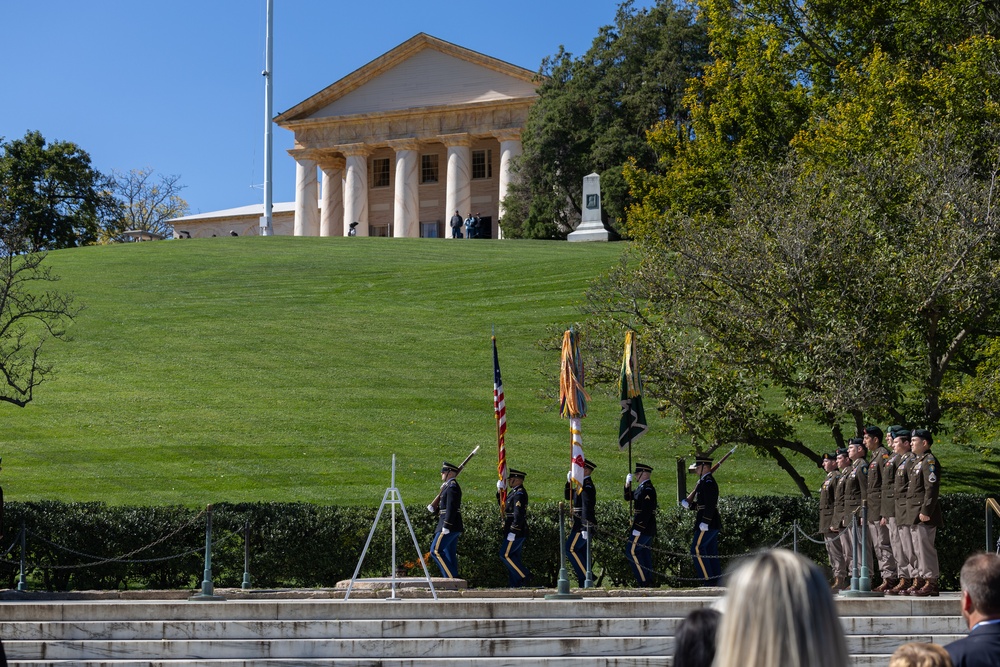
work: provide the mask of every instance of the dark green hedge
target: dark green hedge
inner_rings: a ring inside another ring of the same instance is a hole
[[[16,588],[20,553],[16,536],[23,520],[26,530],[30,585],[51,590],[146,588],[199,588],[204,569],[205,518],[200,511],[179,507],[119,507],[99,503],[13,502],[6,504],[6,534],[1,548],[13,547],[0,561],[0,584]],[[254,588],[329,587],[352,576],[376,515],[376,508],[323,506],[301,503],[216,504],[213,516],[213,580],[215,587],[240,587],[244,570],[244,525],[249,525],[250,571]],[[776,545],[793,547],[792,526],[796,521],[811,535],[816,523],[816,500],[788,497],[738,497],[720,501],[725,526],[720,546],[726,566],[740,555]],[[499,562],[500,518],[496,504],[467,502],[462,506],[466,530],[458,545],[460,575],[474,587],[505,587],[507,574]],[[946,526],[937,536],[944,588],[956,589],[958,572],[966,556],[985,547],[984,496],[957,494],[942,499]],[[654,566],[666,586],[692,586],[694,574],[688,554],[694,515],[670,505],[658,511],[659,536],[654,544]],[[629,507],[624,502],[602,501],[598,503],[599,528],[594,545],[595,578],[604,586],[628,586],[633,579],[624,555]],[[559,569],[558,504],[538,502],[531,504],[525,562],[535,575],[534,585],[555,586]],[[389,508],[379,522],[360,576],[387,576],[390,570],[391,538]],[[409,565],[408,575],[422,575],[401,511],[397,511],[397,566]],[[436,522],[421,508],[411,508],[410,518],[422,552],[426,553]],[[821,545],[799,538],[798,550],[825,566],[827,557]],[[439,574],[431,563],[431,575]]]

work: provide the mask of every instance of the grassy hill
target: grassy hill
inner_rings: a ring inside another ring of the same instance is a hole
[[[3,405],[0,452],[4,460],[3,486],[7,499],[103,500],[115,504],[202,504],[224,501],[278,500],[346,504],[377,504],[389,483],[392,454],[397,456],[397,484],[408,506],[420,508],[437,493],[441,460],[459,462],[476,444],[483,447],[462,477],[466,498],[492,499],[496,474],[490,334],[495,325],[507,393],[510,465],[530,471],[527,485],[534,498],[559,498],[569,458],[569,426],[558,415],[555,397],[559,353],[543,350],[537,343],[574,323],[587,282],[615,263],[622,245],[503,241],[466,243],[406,239],[242,237],[92,247],[51,253],[48,260],[61,279],[60,289],[74,293],[85,308],[72,328],[73,343],[51,343],[46,356],[57,367],[57,377],[37,390],[35,402],[24,409]],[[612,394],[597,390],[582,435],[587,456],[600,464],[595,477],[607,498],[616,496],[628,459],[616,449],[618,402]],[[719,476],[728,493],[796,493],[792,483],[774,466],[748,455],[735,458]],[[658,467],[661,489],[672,488],[675,445],[661,424],[636,445],[635,457]],[[819,471],[803,460],[802,469],[819,485]]]

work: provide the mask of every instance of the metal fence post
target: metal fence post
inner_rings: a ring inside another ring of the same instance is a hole
[[[208,505],[206,511],[207,516],[206,525],[206,533],[205,556],[204,575],[201,593],[190,597],[189,600],[224,600],[224,597],[214,595],[214,588],[212,580],[211,560],[212,525],[213,505]]]
[[[26,529],[24,521],[22,519],[20,535],[20,568],[19,581],[17,586],[17,590],[22,592],[27,590],[26,575]]]
[[[249,560],[250,556],[249,541],[249,519],[245,520],[244,533],[244,570],[242,586],[242,590],[249,590],[251,587],[251,580],[249,570]]]

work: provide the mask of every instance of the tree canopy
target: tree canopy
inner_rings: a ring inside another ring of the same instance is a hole
[[[96,241],[102,220],[115,214],[116,206],[108,180],[92,167],[89,154],[72,142],[60,141],[48,143],[38,131],[30,131],[23,138],[0,143],[0,219],[6,232],[24,239],[32,250],[47,250],[87,245]]]
[[[691,127],[661,122],[648,136],[659,166],[650,170],[635,160],[626,167],[626,178],[636,202],[629,208],[626,231],[637,240],[622,268],[592,290],[588,308],[609,372],[617,344],[604,343],[628,326],[639,331],[651,390],[699,451],[742,441],[775,458],[808,494],[788,455],[818,460],[820,452],[874,420],[939,429],[958,422],[968,435],[983,428],[1000,403],[986,379],[995,375],[1000,324],[1000,223],[995,214],[1000,78],[1000,46],[994,38],[996,3],[802,0],[704,0],[700,5],[709,29],[713,62],[688,87],[684,100]],[[800,426],[804,419],[828,428],[833,441],[804,444]]]
[[[707,34],[692,8],[663,0],[647,9],[636,9],[630,0],[619,6],[614,25],[602,27],[589,50],[579,59],[562,49],[542,62],[539,99],[531,109],[522,137],[524,152],[515,163],[515,178],[504,204],[505,214],[501,222],[506,237],[561,238],[573,230],[582,216],[582,177],[594,172],[601,174],[603,208],[612,221],[620,221],[631,198],[623,178],[623,166],[631,159],[644,168],[655,169],[656,155],[646,141],[646,130],[661,122],[676,126],[687,123],[687,111],[680,105],[688,79],[699,74],[707,59]]]

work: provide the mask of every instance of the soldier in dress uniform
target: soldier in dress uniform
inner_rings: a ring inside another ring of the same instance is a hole
[[[895,434],[903,428],[899,426],[890,426],[887,437],[887,443],[893,452],[882,466],[882,507],[880,525],[886,529],[890,543],[893,558],[896,568],[896,579],[886,579],[875,591],[886,593],[898,585],[900,578],[906,576],[903,570],[905,563],[902,550],[899,530],[895,517],[895,478],[897,468],[904,456],[897,451],[895,444]]]
[[[719,489],[711,471],[713,462],[710,457],[699,455],[689,469],[700,476],[694,491],[693,502],[689,504],[686,499],[681,503],[683,507],[697,511],[691,550],[696,576],[702,579],[705,586],[718,586],[722,573],[721,562],[719,558],[718,541],[722,524],[718,509]]]
[[[823,538],[826,546],[834,579],[830,588],[839,590],[848,577],[845,565],[843,550],[838,533],[834,528],[834,491],[839,477],[839,473],[837,468],[836,453],[825,453],[823,457],[821,467],[826,471],[827,475],[821,487],[819,495],[819,532]]]
[[[528,497],[522,483],[527,473],[510,468],[508,475],[510,490],[507,494],[504,510],[505,516],[500,552],[501,559],[508,572],[508,587],[515,588],[524,585],[531,576],[529,570],[522,564],[522,551],[528,532],[526,514],[528,503]],[[504,481],[498,480],[498,497]]]
[[[896,564],[891,545],[888,528],[882,523],[882,502],[884,482],[884,467],[891,454],[883,445],[884,434],[878,426],[867,426],[864,431],[864,444],[871,455],[868,466],[868,481],[867,498],[869,535],[882,579],[882,584],[874,590],[884,592],[887,583],[897,579]]]
[[[851,465],[847,449],[839,447],[836,451],[838,474],[834,488],[834,511],[832,527],[837,534],[843,556],[844,568],[847,573],[846,578],[836,583],[840,587],[834,590],[844,590],[850,587],[851,557],[850,543],[846,541],[845,534],[846,516],[845,507],[846,485],[847,478]]]
[[[456,478],[460,468],[445,461],[441,469],[442,486],[438,510],[439,520],[431,545],[431,554],[445,578],[458,578],[457,540],[464,530],[460,509],[462,493]]]
[[[913,520],[910,531],[917,568],[914,581],[908,589],[899,593],[914,596],[938,596],[939,563],[935,544],[936,530],[944,525],[939,501],[940,481],[940,467],[930,449],[933,440],[930,432],[925,429],[915,429],[911,435],[911,446],[913,461],[907,493],[908,518]]]
[[[631,473],[626,476],[624,491],[624,500],[633,502],[631,530],[625,552],[636,578],[637,585],[641,587],[653,587],[655,577],[650,546],[656,534],[656,517],[657,501],[656,492],[650,478],[652,467],[638,462],[635,466],[635,477]],[[637,486],[633,492],[633,482]]]
[[[910,431],[906,429],[899,429],[895,432],[894,447],[900,457],[896,468],[893,487],[894,497],[894,513],[900,548],[900,552],[897,558],[899,581],[896,586],[884,592],[888,595],[897,595],[911,587],[917,573],[916,558],[913,551],[912,528],[914,522],[909,519],[907,507],[907,497],[913,460],[910,442]]]
[[[596,527],[595,509],[596,501],[596,490],[590,474],[596,469],[596,464],[589,460],[584,461],[584,477],[582,490],[576,494],[572,494],[571,484],[568,478],[564,494],[567,500],[573,499],[573,525],[565,545],[567,556],[577,577],[580,587],[584,586],[587,577],[588,555],[589,546],[593,531]]]
[[[845,471],[846,476],[844,490],[844,529],[842,536],[847,560],[851,563],[851,575],[857,569],[860,577],[860,569],[864,563],[872,565],[874,559],[870,545],[867,541],[861,542],[862,508],[867,499],[868,479],[868,465],[865,458],[867,450],[861,437],[850,438],[847,450],[851,468]],[[860,544],[855,544],[856,538]]]

